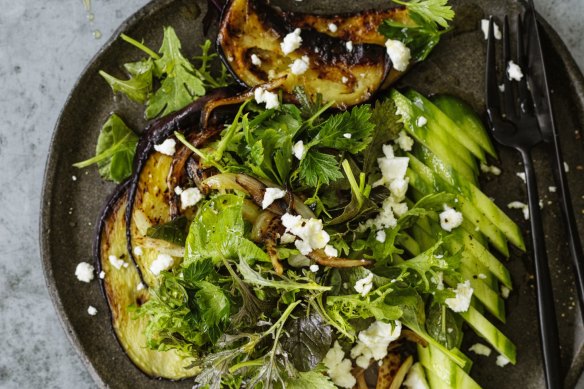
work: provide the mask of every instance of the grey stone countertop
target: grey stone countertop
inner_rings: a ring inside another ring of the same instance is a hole
[[[146,4],[148,0],[95,0],[91,3],[95,18],[91,23],[85,5],[90,0],[0,0],[0,338],[2,342],[0,357],[0,388],[89,388],[95,386],[79,358],[66,338],[49,298],[43,277],[38,245],[39,205],[45,163],[54,124],[70,90],[86,64],[124,19]],[[572,52],[580,66],[584,69],[584,0],[536,0],[539,10],[558,31]]]

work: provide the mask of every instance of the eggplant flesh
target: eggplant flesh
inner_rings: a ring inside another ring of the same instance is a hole
[[[314,98],[318,94],[322,94],[324,102],[333,102],[340,108],[355,105],[367,101],[380,89],[391,70],[391,62],[386,54],[385,46],[354,40],[352,50],[347,49],[346,41],[313,28],[301,30],[302,46],[285,56],[280,45],[286,35],[294,31],[296,27],[290,21],[295,19],[281,13],[261,0],[232,0],[226,7],[222,16],[218,38],[218,45],[221,56],[226,65],[240,82],[249,87],[264,85],[279,79],[283,81],[281,88],[290,100],[296,87],[303,87],[306,93]],[[308,59],[308,70],[302,74],[294,74],[291,69],[291,63],[304,57]],[[261,64],[255,66],[252,62],[252,54],[261,59]]]
[[[137,288],[141,281],[138,271],[131,263],[118,269],[111,264],[109,257],[113,255],[120,259],[127,261],[129,256],[127,251],[126,238],[125,212],[128,201],[128,189],[125,185],[110,202],[101,217],[96,248],[98,268],[105,273],[102,284],[110,308],[113,328],[118,341],[132,362],[147,375],[152,377],[176,380],[195,376],[199,372],[193,368],[184,368],[193,362],[178,354],[175,350],[163,351],[152,350],[146,347],[146,341],[145,330],[148,318],[144,317],[135,318],[128,308],[133,305],[140,306],[149,299],[148,288]]]

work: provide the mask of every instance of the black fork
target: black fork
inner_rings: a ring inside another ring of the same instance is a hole
[[[520,81],[510,81],[508,74],[509,65],[512,58],[509,19],[505,17],[503,49],[506,70],[503,83],[504,89],[500,88],[497,79],[495,39],[493,26],[494,22],[491,17],[487,53],[486,90],[487,110],[493,137],[500,144],[520,151],[524,163],[527,186],[533,248],[539,323],[546,383],[548,389],[558,389],[562,387],[559,341],[553,295],[540,209],[537,182],[531,152],[534,146],[542,142],[543,138],[539,129],[531,95],[527,86],[527,78],[524,74]],[[515,62],[524,73],[528,69],[524,44],[524,37],[521,15],[517,20],[517,50]]]

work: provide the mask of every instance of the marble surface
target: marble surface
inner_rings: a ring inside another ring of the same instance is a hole
[[[0,0],[0,145],[0,337],[3,351],[0,355],[0,388],[91,388],[95,385],[66,338],[49,298],[43,277],[38,248],[38,220],[43,171],[54,124],[70,89],[86,64],[124,19],[145,4],[148,0],[93,0],[92,7],[95,19],[90,23],[83,0],[54,0],[50,1],[30,0]],[[584,2],[580,0],[535,0],[539,10],[558,31],[568,45],[580,66],[584,69]],[[99,40],[93,36],[97,29],[102,35]]]

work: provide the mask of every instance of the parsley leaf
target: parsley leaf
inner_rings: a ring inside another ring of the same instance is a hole
[[[139,62],[125,64],[126,70],[131,74],[131,78],[127,80],[122,80],[114,77],[103,71],[99,71],[99,74],[108,82],[114,93],[122,93],[135,102],[142,104],[146,102],[152,90],[153,80],[153,70],[154,64],[151,58],[143,61]]]
[[[299,177],[303,185],[315,188],[321,184],[327,185],[331,182],[344,177],[340,171],[339,162],[333,155],[327,154],[317,151],[310,150],[305,155],[301,161],[298,170]]]
[[[286,389],[335,389],[338,387],[321,371],[313,371],[307,372],[303,372],[299,373],[297,377],[286,382]]]
[[[452,7],[448,5],[448,0],[411,0],[407,1],[401,0],[393,0],[394,2],[407,7],[410,12],[414,12],[419,15],[428,23],[435,23],[446,29],[448,26],[448,21],[452,21],[455,15]]]
[[[97,141],[96,150],[96,156],[85,161],[76,163],[72,166],[79,168],[84,168],[96,163],[98,164],[99,172],[102,178],[119,183],[131,176],[133,169],[133,161],[136,148],[139,138],[123,121],[119,116],[113,113],[103,126]]]

